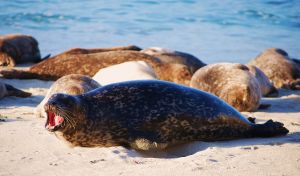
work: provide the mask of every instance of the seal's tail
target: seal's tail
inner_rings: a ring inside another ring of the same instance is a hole
[[[31,93],[20,90],[8,84],[5,84],[7,91],[9,96],[14,96],[23,98],[30,97],[32,94]]]
[[[289,132],[289,130],[285,128],[283,123],[277,122],[272,121],[274,120],[268,120],[266,123],[262,124],[255,124],[251,132],[252,137],[269,137],[285,135]]]
[[[1,70],[0,73],[1,74],[3,78],[10,79],[39,79],[40,76],[39,75],[35,73],[31,73],[30,71],[20,70],[12,69],[8,69],[10,70]]]

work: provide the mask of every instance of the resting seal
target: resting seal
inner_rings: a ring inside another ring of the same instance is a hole
[[[93,48],[89,49],[83,48],[73,48],[66,51],[60,54],[90,54],[102,52],[113,51],[128,50],[139,51],[142,49],[137,46],[133,45],[130,45],[126,46],[118,46],[107,48]]]
[[[126,81],[133,80],[149,80],[157,79],[155,72],[151,66],[145,62],[143,61],[128,61],[130,62],[126,62],[119,64],[114,65],[104,68],[100,69],[93,77],[93,79],[103,86],[108,84]]]
[[[225,140],[238,138],[257,137],[267,137],[287,134],[288,130],[284,128],[282,123],[270,121],[263,124],[254,124],[248,120],[232,107],[214,95],[195,89],[168,82],[153,80],[147,80],[143,81],[131,81],[107,85],[84,94],[75,96],[63,94],[53,94],[45,106],[47,114],[46,129],[53,132],[62,137],[67,141],[74,146],[95,147],[107,147],[120,145],[125,146],[129,146],[139,150],[163,149],[170,146],[182,143],[199,140],[208,141]]]
[[[295,64],[295,60],[292,60],[284,50],[275,48],[269,48],[264,51],[258,56],[254,59],[249,62],[249,65],[253,65],[257,67],[263,71],[274,85],[277,88],[298,89],[300,90],[300,68],[296,62]]]
[[[151,48],[147,48],[140,51],[143,53],[148,54],[155,57],[160,59],[163,63],[173,63],[186,65],[189,69],[192,74],[198,70],[200,68],[206,65],[205,63],[204,63],[196,57],[190,54],[178,51],[175,51],[163,48],[157,47],[149,47]]]
[[[216,64],[212,64],[204,67],[195,72],[191,80],[190,86],[195,88],[209,92],[214,94],[224,100],[235,108],[240,111],[255,111],[259,106],[261,98],[261,93],[259,84],[256,78],[249,72],[249,68],[245,65],[234,63],[220,63]]]
[[[87,76],[76,74],[72,74],[60,78],[51,86],[42,102],[39,104],[35,110],[35,115],[38,117],[47,117],[44,107],[45,104],[51,96],[52,95],[56,93],[63,93],[67,94],[74,95],[82,94],[95,89],[101,87],[98,83],[91,78]]]
[[[278,91],[270,81],[268,77],[258,68],[255,66],[250,65],[246,67],[248,67],[251,74],[252,73],[254,75],[258,82],[261,90],[262,96],[269,97],[277,97],[278,95]]]
[[[30,97],[31,95],[31,93],[25,92],[21,90],[17,89],[14,87],[8,84],[6,84],[2,82],[0,82],[0,99],[4,98],[2,97],[11,96],[21,97],[23,98]]]
[[[113,65],[118,64],[129,61],[143,61],[150,65],[154,69],[158,79],[175,82],[181,84],[189,85],[190,80],[192,75],[186,65],[178,64],[163,63],[156,58],[146,54],[136,51],[110,51],[108,52],[104,52],[89,54],[63,55],[59,55],[56,57],[52,57],[32,66],[28,71],[10,69],[12,70],[4,70],[0,71],[0,73],[4,78],[31,79],[54,80],[66,75],[71,74],[78,74],[87,75],[92,77],[101,69]]]
[[[27,35],[15,34],[11,34],[9,35],[0,35],[0,66],[14,66],[17,64],[27,62],[37,62],[41,61],[41,57],[39,47],[38,49],[38,44],[37,40],[33,38],[34,37]],[[48,57],[50,56],[45,56]]]

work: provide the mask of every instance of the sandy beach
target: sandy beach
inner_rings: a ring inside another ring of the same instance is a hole
[[[300,91],[280,90],[280,96],[277,98],[263,98],[263,103],[271,104],[270,108],[256,112],[244,114],[257,118],[257,122],[261,123],[269,119],[282,122],[291,131],[287,136],[270,138],[241,139],[239,140],[216,142],[195,142],[169,149],[167,151],[155,152],[139,152],[121,147],[99,148],[85,148],[79,147],[71,148],[64,142],[60,140],[54,135],[44,129],[45,119],[35,117],[33,112],[35,108],[43,98],[53,81],[27,80],[8,80],[0,78],[0,80],[23,90],[33,93],[32,97],[23,99],[14,97],[6,97],[0,101],[0,156],[1,160],[0,165],[0,176],[17,175],[74,175],[132,175],[226,175],[299,175],[300,171]]]

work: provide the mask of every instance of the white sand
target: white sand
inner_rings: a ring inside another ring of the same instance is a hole
[[[220,142],[196,142],[175,148],[165,152],[141,153],[121,147],[101,148],[69,148],[66,144],[44,129],[45,119],[38,119],[34,117],[33,110],[36,105],[42,100],[47,90],[53,82],[34,80],[8,80],[0,79],[16,87],[33,93],[33,97],[24,99],[13,97],[6,97],[0,101],[0,113],[5,122],[0,122],[0,176],[13,175],[45,175],[49,176],[54,175],[72,176],[83,175],[93,176],[96,175],[128,175],[132,176],[137,175],[179,175],[255,175],[300,175],[300,91],[292,91],[280,90],[280,98],[266,99],[263,102],[272,104],[272,107],[267,110],[247,114],[257,118],[258,122],[262,122],[271,118],[274,120],[283,122],[290,132],[286,137],[246,139]]]

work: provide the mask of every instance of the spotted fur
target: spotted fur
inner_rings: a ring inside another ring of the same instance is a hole
[[[190,85],[192,87],[212,93],[217,96],[224,100],[235,108],[240,111],[255,111],[259,106],[261,98],[261,92],[259,84],[257,80],[249,71],[248,67],[244,65],[235,63],[219,63],[205,66],[198,70],[193,76]]]
[[[277,88],[298,89],[300,89],[300,68],[294,60],[292,60],[284,50],[276,48],[269,48],[264,51],[258,56],[254,59],[249,62],[249,65],[253,65],[257,67],[262,70],[271,81],[274,85]]]
[[[267,122],[272,124],[267,129],[266,127],[264,132],[259,131],[264,125],[257,125],[244,118],[239,112],[217,97],[208,93],[195,89],[167,82],[151,80],[145,81],[134,81],[112,84],[105,86],[84,94],[75,96],[63,94],[53,94],[45,106],[46,111],[55,113],[65,118],[63,124],[53,132],[61,134],[68,141],[75,146],[94,147],[105,147],[121,145],[141,150],[163,149],[173,145],[199,140],[208,141],[223,140],[247,137],[263,136],[266,134],[272,136],[285,134],[288,132],[281,123],[275,122]]]

